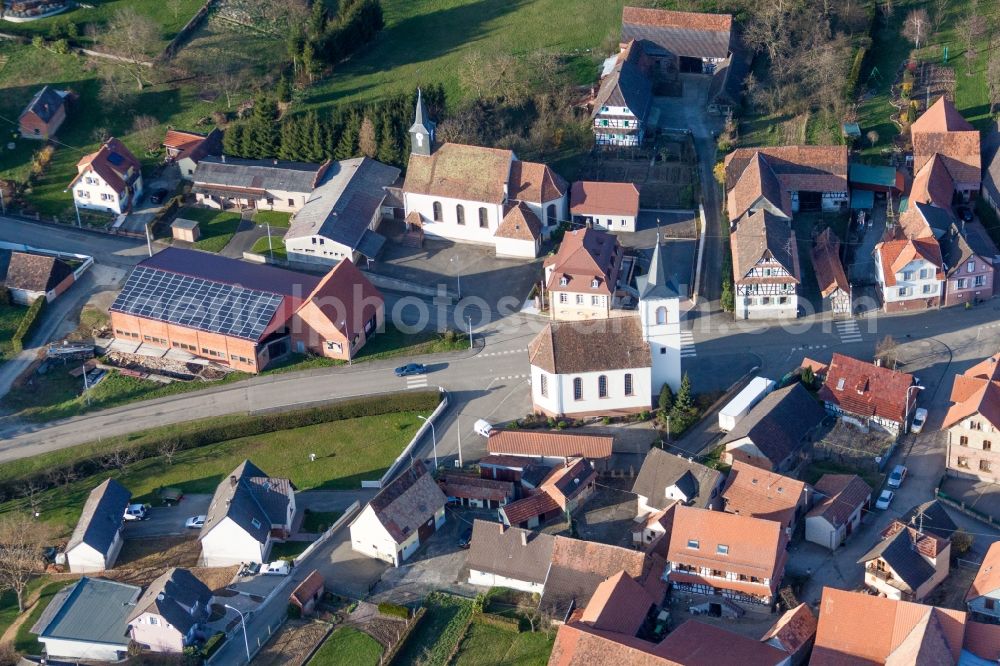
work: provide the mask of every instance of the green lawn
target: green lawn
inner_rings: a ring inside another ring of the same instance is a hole
[[[281,559],[292,560],[303,552],[313,542],[307,541],[288,541],[290,542],[276,543],[273,544],[270,555],[270,560],[273,561]]]
[[[274,228],[288,228],[290,224],[291,213],[278,211],[263,211],[259,210],[254,213],[253,218],[254,223],[260,225],[268,224]]]
[[[12,338],[27,308],[23,306],[13,305],[0,305],[0,363],[9,355],[12,354],[13,349],[11,343]]]
[[[192,220],[199,222],[200,238],[192,246],[197,249],[219,253],[229,242],[239,227],[242,217],[237,213],[225,212],[209,208],[185,207],[178,212],[177,217]]]
[[[858,84],[858,91],[870,91],[858,109],[858,122],[863,136],[857,143],[863,154],[882,162],[878,158],[881,148],[891,146],[900,129],[890,118],[896,109],[889,103],[890,89],[900,65],[906,60],[912,45],[900,36],[902,24],[911,8],[900,6],[886,22],[881,12],[877,18],[872,47],[861,71]],[[866,139],[867,133],[873,130],[880,136],[874,147]]]
[[[280,260],[287,260],[287,254],[284,241],[279,233],[277,234],[272,230],[270,241],[270,250],[269,247],[269,240],[267,236],[259,238],[253,245],[250,251],[256,253],[266,256],[273,254],[274,258]]]
[[[472,614],[472,600],[436,592],[427,595],[424,604],[426,613],[394,660],[395,664],[411,664],[420,663],[426,666],[445,666],[453,650],[462,638]]]
[[[332,526],[343,514],[341,511],[313,511],[306,509],[303,520],[302,527],[302,531],[310,533],[320,533],[324,532]]]
[[[62,580],[49,582],[43,577],[32,584],[40,585],[45,582],[37,602],[31,609],[26,619],[18,628],[14,642],[14,649],[21,654],[42,655],[42,646],[37,640],[37,636],[29,631],[40,617],[42,613],[53,597],[59,590],[75,582],[74,580]]]
[[[378,666],[383,650],[381,645],[373,638],[367,634],[351,627],[344,626],[338,628],[330,635],[308,663],[311,666]]]
[[[457,653],[451,664],[455,666],[546,666],[554,641],[554,633],[540,632],[533,632],[514,633],[494,626],[473,622],[468,628]]]
[[[388,323],[384,332],[376,335],[372,340],[368,341],[355,358],[355,362],[401,356],[409,357],[418,355],[463,350],[469,348],[468,336],[456,333],[451,339],[433,331],[428,331],[412,334],[406,334]]]
[[[523,55],[542,50],[565,57],[582,84],[592,83],[597,75],[597,58],[591,53],[613,33],[617,42],[624,0],[605,0],[598,2],[580,2],[576,0],[546,0],[495,2],[480,0],[382,0],[386,26],[371,47],[336,67],[333,76],[316,84],[306,93],[307,107],[327,107],[349,101],[365,101],[403,92],[409,93],[418,85],[442,82],[451,104],[462,97],[458,78],[466,55],[476,51],[491,55],[501,53]]]
[[[42,497],[41,519],[68,534],[78,518],[87,494],[107,476],[112,476],[122,482],[139,502],[154,502],[157,488],[164,486],[179,488],[186,493],[213,493],[218,483],[247,457],[271,475],[290,479],[299,490],[317,489],[338,490],[358,488],[362,480],[377,479],[386,471],[421,424],[415,412],[400,412],[377,416],[335,421],[294,429],[241,438],[177,452],[170,466],[157,456],[131,464],[125,471],[105,472],[44,493]],[[34,468],[44,460],[27,464],[17,461],[0,466],[6,476],[26,467]],[[19,499],[0,505],[0,512],[23,508],[24,502]],[[67,450],[50,454],[52,460],[81,452]],[[316,454],[316,461],[309,461],[310,454]],[[135,440],[140,435],[133,435],[128,439]]]
[[[862,478],[872,488],[877,489],[881,486],[882,476],[878,473],[864,470],[860,470],[848,465],[840,464],[831,460],[815,460],[804,469],[802,476],[802,480],[813,485],[825,474],[855,474]]]

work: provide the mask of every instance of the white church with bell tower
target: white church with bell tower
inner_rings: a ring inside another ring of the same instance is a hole
[[[648,273],[637,278],[639,297],[639,313],[643,337],[650,347],[651,365],[651,383],[656,395],[664,383],[669,384],[674,391],[678,390],[682,378],[681,359],[680,298],[677,287],[668,280],[658,233]]]

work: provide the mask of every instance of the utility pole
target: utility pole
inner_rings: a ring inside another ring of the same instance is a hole
[[[148,256],[151,257],[153,256],[151,241],[151,223],[147,223],[144,228],[147,244]]]
[[[460,417],[456,416],[456,427],[458,439],[458,453],[459,467],[461,468],[463,465],[462,453],[461,442],[461,436]]]
[[[273,261],[273,252],[271,236],[269,222],[266,222],[269,254]]]
[[[472,327],[471,320],[471,316],[469,316],[468,319],[469,327],[470,349],[470,350],[474,348],[473,339]]]

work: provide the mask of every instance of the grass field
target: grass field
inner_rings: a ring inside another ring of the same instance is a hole
[[[473,622],[468,629],[451,664],[455,666],[502,666],[507,665],[530,666],[546,666],[554,641],[554,636],[544,632],[530,632],[514,633],[494,626]]]
[[[420,663],[426,666],[445,666],[454,648],[462,638],[472,614],[472,601],[467,599],[441,593],[435,592],[428,595],[424,603],[426,613],[393,661],[398,664],[411,664]]]
[[[373,638],[367,634],[351,627],[344,626],[336,629],[326,640],[309,662],[310,666],[378,666],[383,649],[381,645]]]
[[[194,220],[199,222],[200,237],[193,245],[195,249],[218,253],[227,245],[237,231],[241,221],[241,215],[237,213],[225,212],[209,208],[188,207],[179,211],[177,216],[180,218]]]
[[[0,363],[11,354],[13,350],[11,343],[12,338],[27,308],[22,306],[14,305],[0,305]]]
[[[324,107],[345,102],[370,100],[401,92],[410,93],[417,85],[443,83],[450,105],[461,98],[459,75],[465,55],[476,50],[488,54],[506,53],[521,55],[543,50],[565,57],[583,84],[596,79],[598,63],[592,52],[613,32],[617,40],[624,0],[603,0],[599,2],[579,2],[575,0],[509,0],[502,2],[491,0],[382,0],[386,25],[374,45],[337,67],[332,77],[313,86],[305,97],[307,107]]]
[[[287,260],[287,254],[284,242],[280,233],[277,234],[272,231],[269,250],[269,240],[267,236],[257,239],[249,251],[267,256],[273,254],[274,259],[283,260]]]
[[[307,510],[304,515],[301,529],[305,532],[316,533],[322,533],[331,527],[344,513],[337,511],[322,512]]]
[[[42,496],[41,519],[68,534],[77,520],[87,495],[105,477],[112,476],[120,481],[133,493],[134,502],[154,501],[156,489],[165,486],[180,488],[185,493],[213,493],[219,482],[247,457],[271,475],[291,479],[298,490],[319,489],[356,489],[362,480],[379,478],[388,468],[417,430],[419,422],[414,412],[400,412],[371,417],[344,420],[236,439],[178,452],[169,466],[158,456],[134,463],[124,471],[107,472],[47,491]],[[0,512],[23,507],[22,499],[0,505]],[[309,460],[309,454],[317,454],[314,463]]]
[[[31,609],[28,615],[18,628],[14,642],[14,649],[21,654],[42,655],[42,645],[38,642],[36,634],[31,634],[30,630],[40,617],[42,613],[53,597],[59,590],[75,582],[71,580],[48,581],[45,577],[37,579],[36,585],[42,585],[37,602]]]
[[[290,225],[291,213],[278,211],[268,211],[258,210],[253,215],[252,221],[256,224],[260,225],[269,224],[272,228],[287,229]]]

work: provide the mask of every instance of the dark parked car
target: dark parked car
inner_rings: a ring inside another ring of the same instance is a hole
[[[395,375],[398,377],[404,377],[412,375],[424,374],[426,370],[424,364],[414,363],[395,368]]]
[[[464,529],[459,537],[458,542],[458,546],[463,549],[469,548],[471,544],[472,534],[473,531],[471,527]]]
[[[974,217],[973,212],[969,207],[961,206],[957,208],[957,212],[959,216],[962,221],[969,222],[973,221]]]
[[[168,194],[168,190],[163,188],[159,188],[152,192],[149,198],[149,201],[154,204],[160,204],[164,202]]]

